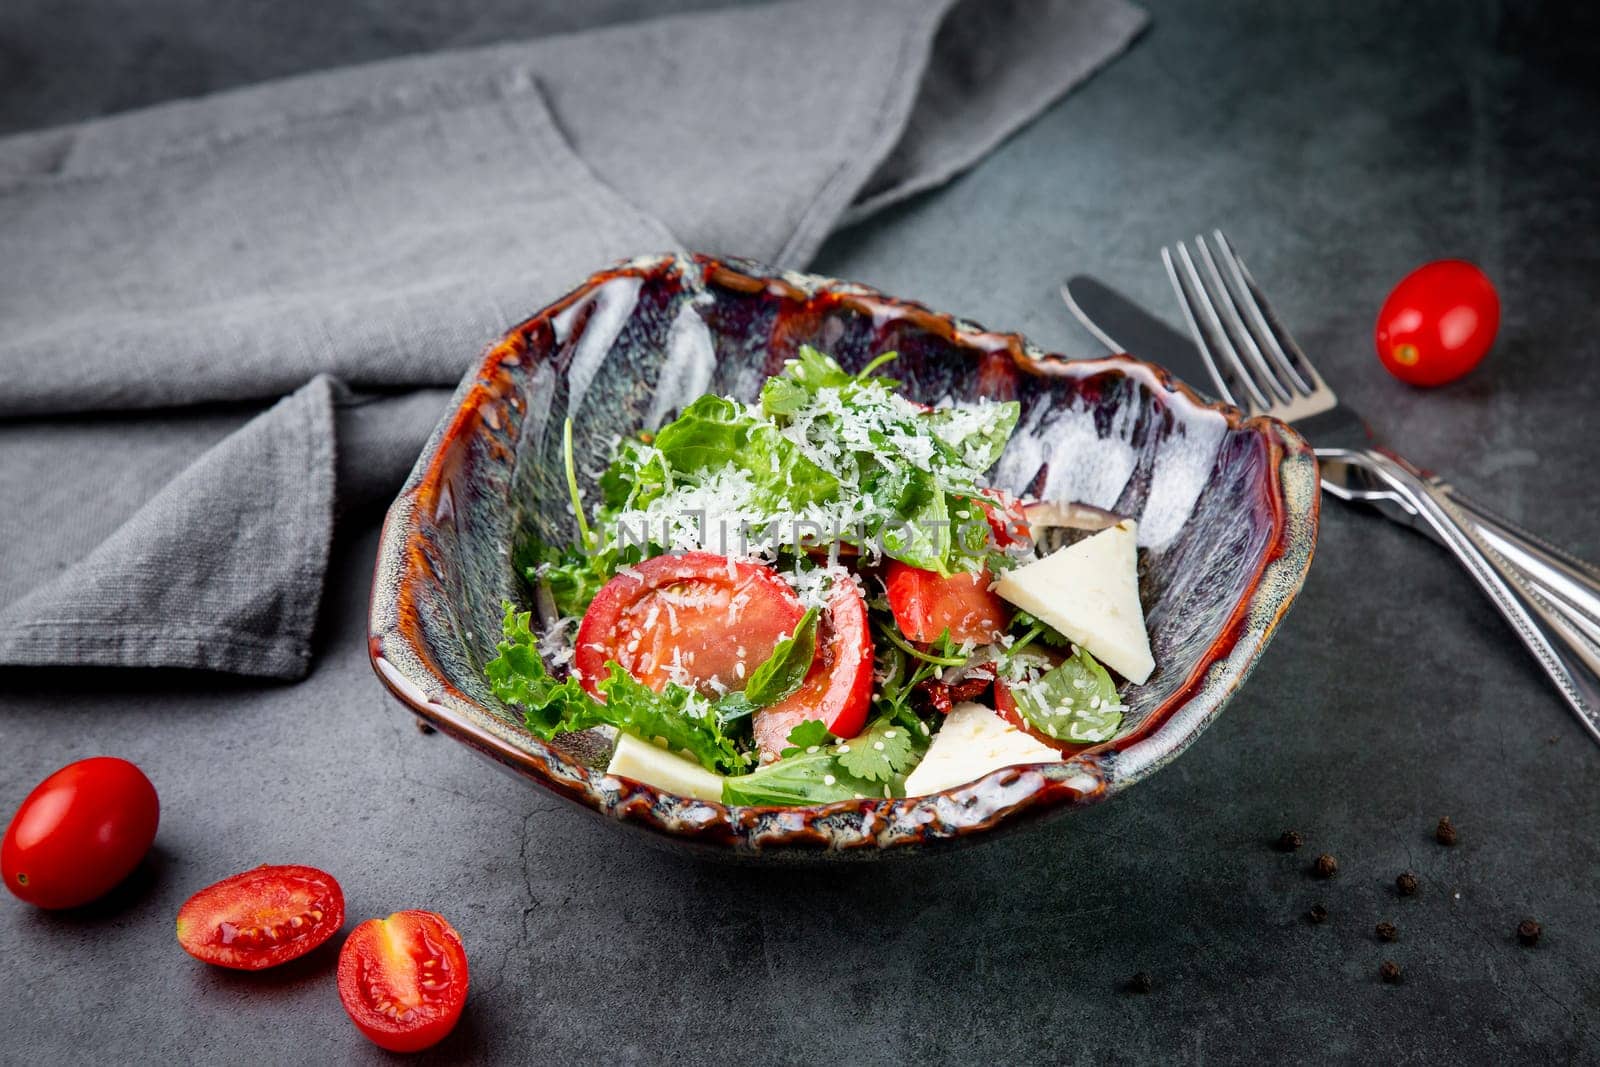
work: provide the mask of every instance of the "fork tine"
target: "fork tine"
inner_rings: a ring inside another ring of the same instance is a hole
[[[1271,405],[1243,365],[1235,346],[1222,326],[1216,309],[1184,242],[1180,241],[1176,243],[1177,259],[1182,261],[1183,269],[1180,273],[1170,248],[1162,248],[1162,257],[1187,322],[1216,385],[1223,396],[1230,404],[1264,413]],[[1240,404],[1234,392],[1230,389],[1216,357],[1220,353],[1248,395],[1246,404]]]
[[[1224,326],[1256,373],[1251,376],[1263,395],[1270,394],[1278,401],[1286,403],[1294,400],[1294,395],[1278,378],[1273,368],[1269,366],[1257,340],[1245,323],[1234,294],[1225,281],[1208,244],[1203,236],[1196,236],[1196,248],[1206,273],[1203,279],[1219,308]]]
[[[1254,328],[1255,334],[1282,374],[1302,395],[1309,396],[1318,390],[1326,388],[1315,369],[1277,317],[1243,262],[1219,228],[1213,231],[1220,256]]]

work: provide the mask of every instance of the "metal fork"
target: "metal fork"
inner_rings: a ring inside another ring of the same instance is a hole
[[[1211,238],[1196,237],[1193,255],[1184,241],[1162,249],[1162,258],[1190,329],[1221,397],[1245,411],[1291,421],[1316,446],[1325,490],[1343,499],[1369,504],[1422,530],[1449,549],[1508,621],[1594,738],[1600,742],[1600,570],[1547,544],[1463,497],[1438,476],[1428,473],[1376,443],[1364,421],[1337,398],[1277,318],[1248,269],[1219,230]]]

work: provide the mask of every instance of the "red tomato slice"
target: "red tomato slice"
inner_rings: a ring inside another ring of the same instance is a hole
[[[96,757],[71,763],[45,778],[25,799],[6,830],[0,852],[0,868],[7,888],[21,900],[48,909],[75,907],[104,895],[134,870],[153,842],[159,819],[159,801],[153,785],[137,766],[121,758]]]
[[[1016,497],[998,488],[988,488],[982,492],[992,503],[980,502],[989,526],[992,540],[995,546],[1002,549],[1015,545],[1031,542],[1031,529],[1021,503]]]
[[[976,574],[960,573],[945,577],[934,572],[911,567],[897,561],[890,561],[885,576],[888,598],[896,623],[908,639],[923,643],[938,640],[947,628],[953,641],[993,642],[1004,630],[1010,617],[1004,601],[989,588],[992,579],[987,572]]]
[[[826,612],[822,615],[818,630],[817,653],[800,689],[783,700],[754,714],[753,734],[759,750],[777,756],[788,744],[788,734],[796,726],[807,720],[821,720],[836,737],[853,738],[864,727],[872,693],[874,653],[864,598],[853,580],[842,578],[833,583]]]
[[[316,868],[299,865],[263,865],[227,878],[198,892],[183,905],[177,916],[177,938],[185,951],[204,962],[232,969],[261,970],[301,957],[328,941],[343,925],[345,910],[342,889],[332,876]]]
[[[469,981],[468,963],[461,937],[443,917],[431,911],[405,910],[383,919],[369,919],[355,928],[342,946],[337,971],[337,988],[345,1010],[361,1033],[380,1047],[393,1052],[414,1052],[430,1047],[448,1035],[459,1020],[467,996]]]
[[[766,566],[703,552],[659,556],[622,571],[602,588],[585,613],[577,635],[574,668],[586,689],[598,695],[597,683],[608,676],[607,661],[616,661],[636,678],[657,691],[676,678],[710,695],[743,688],[745,678],[769,658],[778,641],[792,632],[804,613],[793,589]]]

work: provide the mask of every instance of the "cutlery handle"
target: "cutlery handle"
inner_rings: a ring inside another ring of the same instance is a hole
[[[1443,489],[1453,503],[1471,522],[1491,550],[1501,556],[1526,577],[1534,592],[1560,612],[1594,644],[1600,647],[1600,569],[1552,545],[1465,496],[1448,484],[1433,478],[1433,485]]]
[[[1490,546],[1488,535],[1480,532],[1464,508],[1453,499],[1447,486],[1430,480],[1408,462],[1383,452],[1368,450],[1342,457],[1365,468],[1399,496],[1456,557],[1513,628],[1596,741],[1600,741],[1600,646],[1589,641],[1567,617],[1530,591],[1525,578]]]

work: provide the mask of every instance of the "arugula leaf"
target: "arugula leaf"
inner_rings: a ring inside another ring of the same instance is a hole
[[[887,782],[914,766],[923,751],[920,734],[914,736],[908,728],[892,719],[885,718],[874,721],[858,736],[835,746],[834,751],[840,765],[852,775],[870,781]]]
[[[598,592],[615,574],[617,567],[622,561],[615,550],[588,554],[574,547],[563,550],[530,542],[518,556],[517,562],[530,585],[547,589],[558,614],[567,617],[581,617]]]
[[[789,746],[779,754],[783,759],[810,748],[825,745],[834,738],[821,720],[806,720],[793,727],[787,737]]]
[[[750,677],[744,691],[746,698],[754,705],[763,707],[775,704],[799,689],[811,667],[815,654],[819,611],[815,606],[805,612],[791,635],[780,640],[767,660],[757,667]]]
[[[603,506],[613,511],[633,507],[642,507],[672,488],[671,468],[663,454],[650,443],[637,436],[623,438],[617,443],[611,462],[599,481]]]
[[[723,786],[723,803],[733,805],[768,805],[801,806],[823,804],[859,797],[883,796],[883,786],[852,776],[839,765],[830,748],[822,748],[816,753],[800,753],[767,765],[747,774],[725,779]]]
[[[1080,648],[1072,656],[1034,681],[1012,686],[1011,691],[1019,711],[1033,726],[1054,739],[1078,743],[1095,743],[1112,738],[1121,724],[1124,709],[1110,675],[1087,651]]]
[[[813,719],[799,724],[789,734],[790,747],[785,749],[781,759],[744,775],[724,780],[723,803],[745,805],[815,805],[861,797],[903,796],[905,775],[925,751],[927,746],[905,726],[886,718],[874,722],[859,736],[846,740],[833,739],[821,722]]]
[[[1020,402],[1009,401],[982,405],[935,409],[926,415],[930,427],[943,443],[948,445],[958,460],[974,470],[985,471],[999,460],[1014,430],[1020,414]]]
[[[1036,630],[1035,638],[1045,644],[1059,649],[1068,650],[1074,646],[1071,640],[1049,625],[1031,614],[1021,609],[1015,609],[1010,629],[1022,631],[1026,634]]]
[[[673,472],[693,476],[732,467],[748,472],[757,486],[763,503],[771,509],[797,509],[838,495],[839,480],[800,453],[795,443],[782,436],[771,422],[755,417],[743,406],[723,397],[708,394],[693,402],[674,421],[661,428],[654,439],[654,449]]]
[[[753,715],[758,708],[743,692],[732,691],[720,697],[713,705],[713,709],[719,720],[725,726],[730,725]]]
[[[503,626],[504,639],[497,646],[498,655],[483,668],[497,698],[521,708],[529,731],[542,738],[608,724],[647,740],[663,739],[672,750],[690,754],[708,769],[722,773],[745,771],[750,761],[724,727],[735,718],[725,720],[714,705],[692,690],[669,683],[659,694],[638,681],[614,661],[607,664],[609,676],[596,684],[606,701],[595,700],[573,676],[559,682],[550,675],[538,653],[537,639],[531,630],[531,612],[518,613],[507,603]]]

